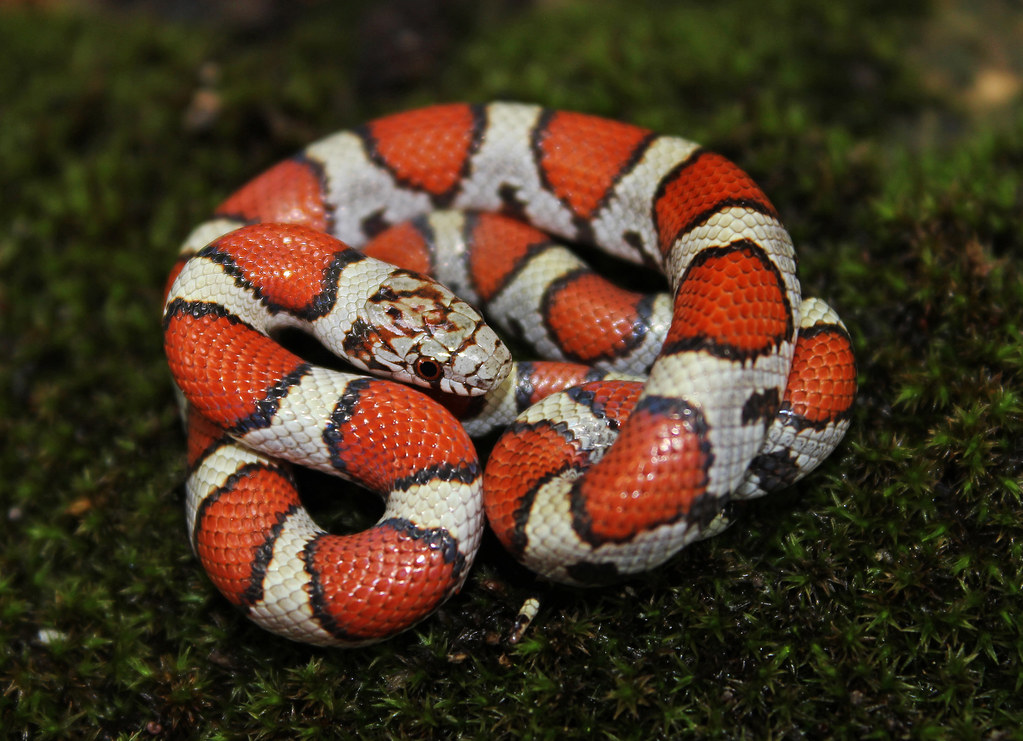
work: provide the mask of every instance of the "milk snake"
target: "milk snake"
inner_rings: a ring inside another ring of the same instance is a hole
[[[549,579],[572,584],[600,583],[660,565],[686,545],[721,529],[725,504],[785,487],[817,466],[844,436],[855,391],[855,367],[849,336],[834,312],[818,299],[801,299],[792,244],[773,205],[747,175],[727,160],[686,140],[591,116],[519,104],[443,105],[392,115],[317,142],[242,186],[187,238],[168,283],[164,316],[165,348],[189,424],[188,526],[193,547],[217,588],[259,625],[288,638],[320,645],[359,645],[387,638],[422,619],[461,587],[475,556],[486,516],[501,542],[520,560]],[[288,461],[354,480],[387,500],[382,521],[362,534],[332,535],[317,528],[301,505]],[[606,286],[537,230],[662,272],[672,294],[653,298]],[[273,340],[285,327],[307,331],[353,366],[428,389],[314,366]],[[505,335],[565,362],[511,364],[508,351],[470,303],[493,312]],[[508,422],[483,471],[469,435]],[[646,381],[614,380],[616,372],[647,373]],[[422,272],[464,294],[466,304]],[[335,240],[393,261],[398,269]],[[573,332],[597,328],[583,340]]]

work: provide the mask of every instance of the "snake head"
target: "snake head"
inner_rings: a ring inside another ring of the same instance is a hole
[[[408,271],[396,270],[384,280],[359,310],[351,329],[344,341],[344,353],[352,363],[370,372],[420,386],[460,395],[481,395],[498,385],[507,376],[511,366],[511,352],[475,309],[434,280]]]

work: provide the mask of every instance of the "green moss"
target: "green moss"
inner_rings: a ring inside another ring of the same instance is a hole
[[[959,91],[924,85],[930,70],[915,66],[930,17],[926,3],[696,2],[635,4],[609,1],[478,7],[469,1],[444,4],[437,21],[450,33],[399,85],[368,73],[365,61],[378,43],[364,22],[374,3],[313,4],[292,22],[244,32],[214,24],[175,24],[148,17],[0,10],[0,225],[0,621],[0,726],[10,734],[33,738],[522,737],[831,737],[1008,738],[1023,724],[1023,621],[1019,609],[1023,579],[1020,214],[1023,120],[1018,103],[1004,106],[992,127],[963,114]],[[839,307],[858,351],[861,391],[848,439],[823,468],[794,490],[741,507],[732,531],[687,550],[669,566],[631,583],[594,591],[546,590],[538,621],[516,647],[502,642],[520,604],[536,585],[488,539],[466,589],[421,627],[382,645],[355,651],[309,649],[277,639],[248,624],[217,595],[188,550],[182,510],[183,443],[161,349],[159,318],[163,282],[179,241],[222,197],[259,169],[322,133],[421,102],[518,98],[610,115],[700,140],[734,158],[757,178],[781,211],[799,246],[804,288]],[[203,125],[185,124],[185,113],[202,85],[216,90],[220,107]],[[1009,24],[988,26],[991,44],[1017,42]]]

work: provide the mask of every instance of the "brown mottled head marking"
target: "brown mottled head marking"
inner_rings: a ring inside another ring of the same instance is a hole
[[[511,360],[509,351],[473,308],[433,280],[408,271],[395,270],[366,300],[343,343],[344,351],[352,363],[366,370],[420,386],[463,395],[481,395],[500,382],[507,375]]]

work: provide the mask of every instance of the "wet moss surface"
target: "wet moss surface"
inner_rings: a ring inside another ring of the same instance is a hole
[[[1020,23],[994,3],[780,2],[622,3],[305,3],[297,16],[270,3],[247,15],[169,14],[164,6],[0,7],[0,452],[0,723],[11,738],[594,737],[808,737],[1013,738],[1023,721],[1023,513],[1023,403],[1021,387],[1023,109],[1018,94]],[[274,638],[248,623],[215,592],[188,549],[182,513],[183,441],[162,353],[159,319],[164,279],[182,237],[237,185],[317,136],[402,108],[453,100],[520,99],[611,116],[700,141],[734,159],[762,185],[795,237],[804,291],[838,307],[857,346],[861,390],[849,435],[832,459],[797,488],[743,507],[732,530],[688,549],[665,568],[626,584],[590,591],[542,588],[488,540],[464,591],[427,622],[386,644],[352,651],[313,649]],[[523,599],[535,590],[544,598],[538,621],[516,647],[503,640]]]

